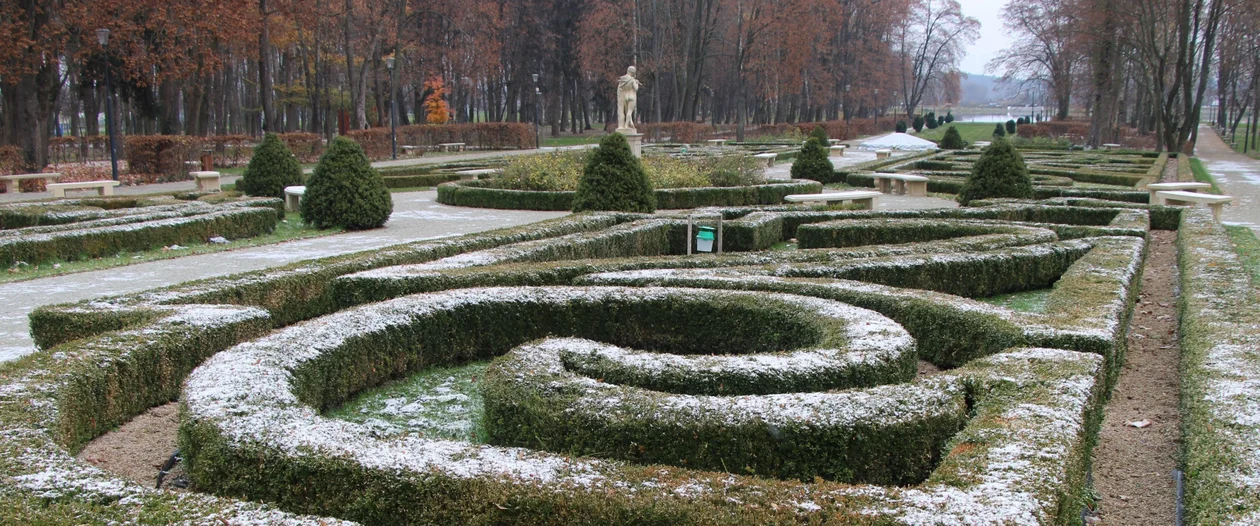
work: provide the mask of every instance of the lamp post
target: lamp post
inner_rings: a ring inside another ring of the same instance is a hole
[[[880,130],[878,124],[878,119],[880,111],[878,100],[878,88],[875,88],[873,91],[876,100],[875,112],[875,133],[878,133]]]
[[[535,105],[535,117],[534,121],[535,125],[536,145],[536,149],[540,149],[540,116],[541,96],[541,92],[538,85],[539,75],[538,73],[533,73],[532,77],[535,87],[536,102]]]
[[[850,109],[848,106],[848,96],[851,86],[848,84],[844,84],[844,98],[843,102],[844,110],[844,114],[846,125],[846,136],[848,132],[848,124],[851,118],[851,114]]]
[[[105,96],[106,102],[106,126],[109,137],[109,145],[111,161],[112,177],[114,181],[119,181],[119,173],[116,146],[116,135],[113,122],[112,94],[112,79],[109,65],[108,42],[110,30],[102,28],[96,30],[96,34],[98,42],[102,47],[105,52],[105,66],[106,88]]]
[[[385,61],[390,75],[390,115],[391,137],[392,159],[397,160],[396,120],[397,109],[396,106],[394,69],[395,59],[393,55],[386,57]]]

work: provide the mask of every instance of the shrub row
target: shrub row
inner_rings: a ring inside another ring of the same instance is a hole
[[[272,208],[235,208],[192,216],[150,220],[121,225],[92,227],[26,235],[0,237],[0,266],[8,266],[19,261],[34,263],[57,259],[72,260],[109,256],[124,251],[142,251],[166,245],[204,241],[216,236],[234,239],[253,237],[274,231],[278,216]]]
[[[654,191],[657,209],[677,209],[716,206],[736,206],[781,204],[784,196],[799,193],[819,193],[822,185],[811,181],[795,180],[789,182],[747,186],[658,189]],[[457,181],[439,185],[437,201],[442,204],[480,208],[531,210],[571,210],[574,192],[555,191],[549,192],[499,189],[492,187],[494,181]]]
[[[408,175],[387,175],[382,171],[383,178],[386,188],[393,188],[435,187],[445,183],[459,180],[460,176],[453,173],[440,173]]]
[[[396,136],[399,147],[406,145],[424,147],[434,147],[438,144],[464,142],[467,148],[491,150],[504,149],[529,149],[535,146],[535,137],[533,127],[527,123],[491,122],[485,123],[426,124],[402,126],[396,128]],[[383,159],[391,156],[391,132],[387,127],[348,131],[347,136],[360,144],[370,159]]]
[[[1256,402],[1260,397],[1260,309],[1247,269],[1240,263],[1229,236],[1204,208],[1183,211],[1178,237],[1181,290],[1181,395],[1184,467],[1187,478],[1185,500],[1187,525],[1250,524],[1260,519],[1260,407]]]

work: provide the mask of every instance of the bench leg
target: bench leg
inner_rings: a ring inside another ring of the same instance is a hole
[[[906,185],[907,191],[907,195],[915,197],[927,197],[927,182],[907,182]]]
[[[62,188],[55,188],[51,190],[52,197],[57,198],[65,198],[65,190]]]
[[[1211,209],[1215,221],[1219,223],[1221,219],[1221,215],[1223,206],[1223,203],[1215,203],[1206,205]]]
[[[896,180],[894,183],[895,195],[906,195],[906,188],[905,181],[900,180]]]
[[[20,192],[19,181],[13,180],[4,180],[4,187],[6,192],[11,194],[15,194]]]
[[[858,199],[851,201],[858,206],[862,209],[867,210],[874,210],[875,206],[876,200],[875,198],[866,198],[864,199]]]
[[[1150,191],[1150,196],[1148,200],[1149,204],[1154,205],[1159,205],[1163,204],[1161,199],[1157,196],[1157,191]]]
[[[106,185],[108,186],[99,187],[99,191],[98,195],[103,196],[110,196],[114,195],[114,186]]]

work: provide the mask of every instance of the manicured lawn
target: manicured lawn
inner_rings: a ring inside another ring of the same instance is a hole
[[[1249,130],[1249,125],[1245,123],[1240,123],[1237,128],[1234,135],[1226,135],[1222,138],[1228,145],[1232,136],[1236,144],[1234,147],[1235,151],[1242,153],[1246,150],[1246,154],[1256,159],[1260,159],[1260,148],[1254,147],[1248,147],[1244,148],[1244,142]]]
[[[587,144],[598,144],[605,134],[601,132],[591,131],[581,135],[577,135],[557,137],[547,137],[545,133],[541,140],[542,146],[547,147],[554,147],[571,146]]]
[[[955,122],[953,123],[948,123],[933,130],[930,130],[925,127],[922,132],[916,134],[912,134],[924,139],[934,141],[940,141],[948,127],[953,126],[957,128],[962,139],[968,143],[972,143],[978,141],[991,141],[995,123],[969,123]]]
[[[479,361],[456,366],[427,368],[409,377],[364,391],[344,405],[329,412],[328,417],[369,425],[378,434],[389,436],[416,434],[427,437],[485,443],[488,437],[482,425],[484,410],[478,379],[483,376],[490,362]]]
[[[1249,227],[1243,226],[1225,226],[1227,232],[1243,265],[1250,271],[1253,287],[1260,293],[1260,241]]]
[[[1215,194],[1223,194],[1223,192],[1217,185],[1198,158],[1190,158],[1190,162],[1195,180],[1198,182],[1203,182],[1211,184],[1211,192]]]
[[[21,265],[12,267],[0,274],[0,283],[4,283],[118,267],[185,256],[220,252],[237,249],[278,243],[293,240],[324,236],[340,233],[341,229],[318,230],[303,223],[297,212],[289,212],[283,221],[279,222],[272,233],[250,238],[233,240],[225,244],[198,243],[173,249],[165,246],[142,252],[123,252],[112,256],[94,259],[70,261],[51,260],[32,265]]]

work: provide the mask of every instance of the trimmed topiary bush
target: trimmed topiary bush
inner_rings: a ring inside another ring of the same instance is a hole
[[[585,167],[572,202],[574,212],[598,210],[650,213],[655,211],[655,201],[652,186],[638,158],[634,156],[624,136],[617,132],[606,136],[592,154]]]
[[[929,112],[924,115],[925,124],[928,129],[934,129],[939,127],[939,122],[934,112]]]
[[[958,150],[966,148],[967,144],[961,137],[961,136],[955,126],[950,126],[946,131],[942,139],[939,143],[940,148],[950,150]]]
[[[1002,123],[996,123],[995,128],[992,135],[997,138],[1005,137],[1006,133],[1004,127]]]
[[[987,147],[973,166],[972,172],[967,178],[958,196],[959,202],[964,205],[975,199],[990,198],[1032,198],[1034,193],[1030,176],[1021,154],[1006,140],[998,139],[991,146]]]
[[[284,142],[275,133],[267,133],[262,142],[255,150],[242,177],[236,184],[237,189],[250,196],[283,198],[283,189],[287,186],[302,185],[302,170],[297,160]]]
[[[913,121],[913,127],[916,133],[921,132],[925,125],[925,118],[921,115],[916,115]]]
[[[791,178],[796,179],[809,179],[824,182],[830,181],[834,176],[834,167],[828,157],[828,149],[823,142],[811,137],[805,144],[791,168]]]
[[[945,117],[939,117],[938,115],[937,120],[937,127],[942,126],[946,123]]]
[[[1006,130],[1007,134],[1012,135],[1016,135],[1017,125],[1014,120],[1008,120],[1005,125]]]
[[[380,174],[372,168],[362,148],[353,140],[338,136],[323,155],[306,185],[306,191],[301,202],[301,217],[308,223],[320,229],[338,226],[351,230],[367,229],[380,227],[389,219],[393,208],[391,196]]]
[[[947,115],[944,117],[946,123],[952,123],[954,120],[954,116],[952,115],[952,111],[948,112],[947,111]]]
[[[813,129],[809,135],[809,137],[817,138],[825,144],[827,144],[829,137],[826,130],[823,126],[819,125]]]
[[[906,133],[907,129],[907,123],[903,120],[898,120],[895,126],[895,131],[898,133]]]

